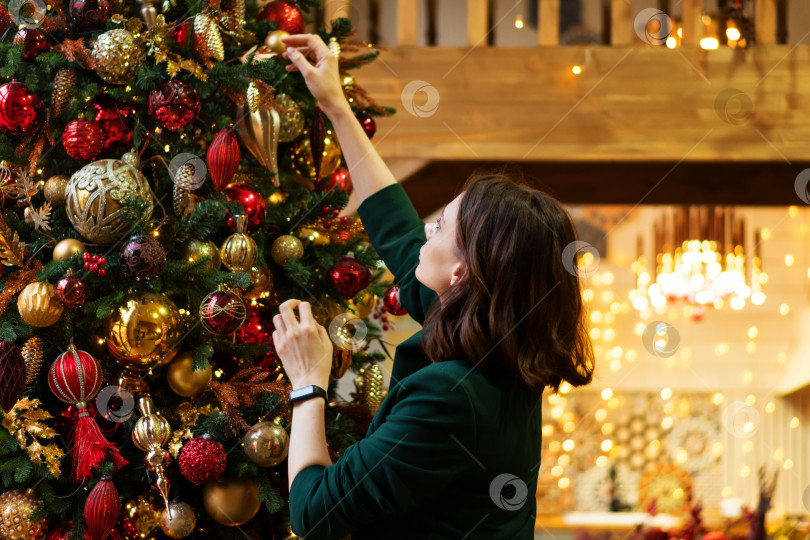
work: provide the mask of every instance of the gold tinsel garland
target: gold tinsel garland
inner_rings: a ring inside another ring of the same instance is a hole
[[[2,421],[2,426],[14,437],[21,448],[27,451],[32,462],[38,465],[42,465],[44,459],[46,466],[53,476],[58,479],[61,475],[60,460],[64,455],[64,451],[54,444],[42,445],[41,440],[54,438],[58,435],[55,430],[42,422],[52,418],[49,412],[38,408],[41,404],[38,399],[29,399],[24,397],[17,401],[13,408],[5,415]]]

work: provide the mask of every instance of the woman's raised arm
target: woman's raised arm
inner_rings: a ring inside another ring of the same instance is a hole
[[[370,196],[388,185],[395,184],[396,180],[372,144],[354,115],[341,87],[337,60],[320,37],[312,34],[297,34],[282,38],[283,43],[288,47],[283,56],[293,63],[287,66],[288,71],[300,71],[310,91],[318,101],[320,107],[330,120],[334,128],[352,180],[352,185],[360,203]],[[311,64],[308,58],[312,59],[315,63]]]

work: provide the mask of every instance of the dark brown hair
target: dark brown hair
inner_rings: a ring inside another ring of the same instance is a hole
[[[496,173],[475,173],[464,185],[457,222],[456,247],[464,263],[459,281],[442,294],[441,301],[433,304],[424,322],[423,347],[432,362],[454,359],[468,359],[477,369],[506,371],[519,376],[528,388],[539,391],[547,386],[557,391],[563,380],[576,387],[591,382],[594,366],[593,348],[589,338],[575,257],[563,264],[563,254],[566,247],[577,240],[574,226],[568,213],[556,199],[525,184],[515,173],[504,171]]]

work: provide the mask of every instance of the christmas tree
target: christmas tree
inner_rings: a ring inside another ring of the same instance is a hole
[[[308,300],[335,343],[326,430],[332,459],[363,435],[382,397],[381,352],[368,349],[384,330],[373,323],[386,308],[399,313],[381,265],[356,216],[341,215],[352,187],[338,143],[299,73],[287,73],[281,37],[302,32],[319,2],[274,0],[261,7],[236,0],[9,0],[0,0],[0,235],[0,281],[0,396],[3,412],[0,440],[0,538],[285,538],[292,537],[288,521],[286,463],[291,415],[286,397],[291,388],[272,346],[272,318],[279,303],[293,297]],[[349,73],[374,60],[379,51],[355,38],[348,19],[333,19],[319,34],[338,57],[345,93],[369,138],[375,133],[374,118],[394,112],[375,103]],[[352,400],[337,396],[335,382],[350,369],[358,374]]]

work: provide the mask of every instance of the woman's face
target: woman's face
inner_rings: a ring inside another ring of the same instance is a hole
[[[420,250],[419,264],[414,272],[417,280],[440,295],[459,279],[460,274],[463,263],[456,245],[456,228],[458,221],[458,213],[463,192],[446,206],[438,221],[426,224],[425,229],[427,241]]]

